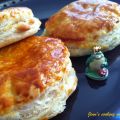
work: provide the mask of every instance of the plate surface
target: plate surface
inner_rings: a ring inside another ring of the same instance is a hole
[[[77,73],[78,79],[79,79],[77,89],[72,96],[68,99],[67,104],[65,111],[61,114],[53,118],[52,120],[116,120],[120,119],[120,116],[116,117],[108,117],[109,115],[102,117],[95,116],[97,117],[90,116],[90,117],[87,116],[92,114],[88,114],[89,112],[94,113],[103,113],[107,113],[120,114],[120,46],[115,49],[111,51],[105,53],[105,56],[108,58],[109,62],[109,77],[107,81],[103,82],[98,82],[92,81],[86,78],[84,73],[85,69],[85,62],[88,56],[83,57],[71,58],[74,67]],[[68,3],[69,3],[74,0],[28,0],[30,1],[24,0],[19,1],[21,2],[14,3],[14,1],[12,5],[10,2],[10,6],[26,6],[31,8],[36,16],[40,18],[43,23],[41,29],[41,30],[38,34],[40,35],[44,28],[44,24],[47,19],[50,16],[61,8]],[[116,0],[116,2],[120,2],[120,0]],[[4,5],[4,8],[6,8],[6,5]],[[1,2],[2,4],[5,2]]]

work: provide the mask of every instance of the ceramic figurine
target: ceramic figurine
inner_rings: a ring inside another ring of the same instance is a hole
[[[100,50],[101,48],[99,46],[95,46],[97,47],[94,47],[94,51],[92,55],[91,53],[91,56],[87,59],[86,66],[87,66],[86,69],[85,73],[87,77],[88,76],[90,78],[94,80],[103,80],[107,79],[108,75],[108,64],[107,60],[104,55]]]

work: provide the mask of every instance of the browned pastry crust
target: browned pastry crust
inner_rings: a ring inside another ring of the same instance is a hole
[[[19,106],[23,105],[37,98],[45,89],[53,84],[57,81],[61,80],[62,76],[57,73],[61,73],[60,72],[64,73],[66,68],[65,69],[64,63],[66,58],[69,57],[69,53],[67,49],[60,40],[52,38],[42,37],[37,37],[33,36],[14,44],[4,48],[0,49],[0,115],[3,115],[13,110]]]
[[[6,9],[5,9],[1,11],[0,12],[0,22],[4,22],[3,21],[7,19],[5,18],[11,19],[11,18],[17,21],[17,20],[21,20],[19,19],[24,17],[22,16],[25,15],[27,16],[24,16],[25,17],[28,18],[33,15],[32,10],[26,7],[11,7]]]
[[[120,8],[119,4],[115,3],[115,2],[99,0],[78,0],[66,6],[51,17],[50,18],[46,23],[45,26],[46,30],[45,35],[48,36],[49,36],[62,39],[68,47],[70,50],[72,46],[74,50],[75,49],[90,49],[94,46],[97,45],[101,45],[101,47],[106,49],[110,49],[109,42],[107,43],[102,44],[102,42],[100,38],[103,37],[103,39],[105,42],[104,37],[106,35],[117,28],[119,26],[120,20]]]
[[[12,8],[5,9],[1,11],[0,12],[0,48],[8,45],[23,39],[32,35],[38,32],[39,28],[41,24],[41,23],[38,18],[36,18],[33,14],[32,10],[26,7],[10,7]]]

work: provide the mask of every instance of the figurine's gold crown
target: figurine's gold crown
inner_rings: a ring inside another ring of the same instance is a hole
[[[93,48],[94,52],[94,53],[98,52],[102,49],[101,48],[100,46],[96,46]]]

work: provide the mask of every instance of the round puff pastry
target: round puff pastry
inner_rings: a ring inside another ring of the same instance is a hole
[[[70,56],[68,50],[60,40],[52,38],[35,36],[34,36],[27,38],[11,45],[3,48],[0,51],[0,120],[38,120],[48,119],[62,112],[65,108],[67,98],[69,97],[76,88],[77,84],[77,78],[74,70],[72,67],[69,57]]]
[[[41,24],[41,22],[35,17],[34,16],[31,9],[24,7],[11,7],[13,8],[9,8],[2,11],[0,11],[0,48],[10,44],[18,41],[34,34],[38,31]]]
[[[101,46],[102,50],[104,51],[111,50],[120,44],[120,5],[116,3],[111,1],[102,0],[78,0],[66,6],[54,15],[46,22],[45,27],[46,29],[43,34],[45,36],[49,36],[62,39],[69,49],[70,50],[71,56],[82,56],[90,53],[92,50],[94,46]]]

